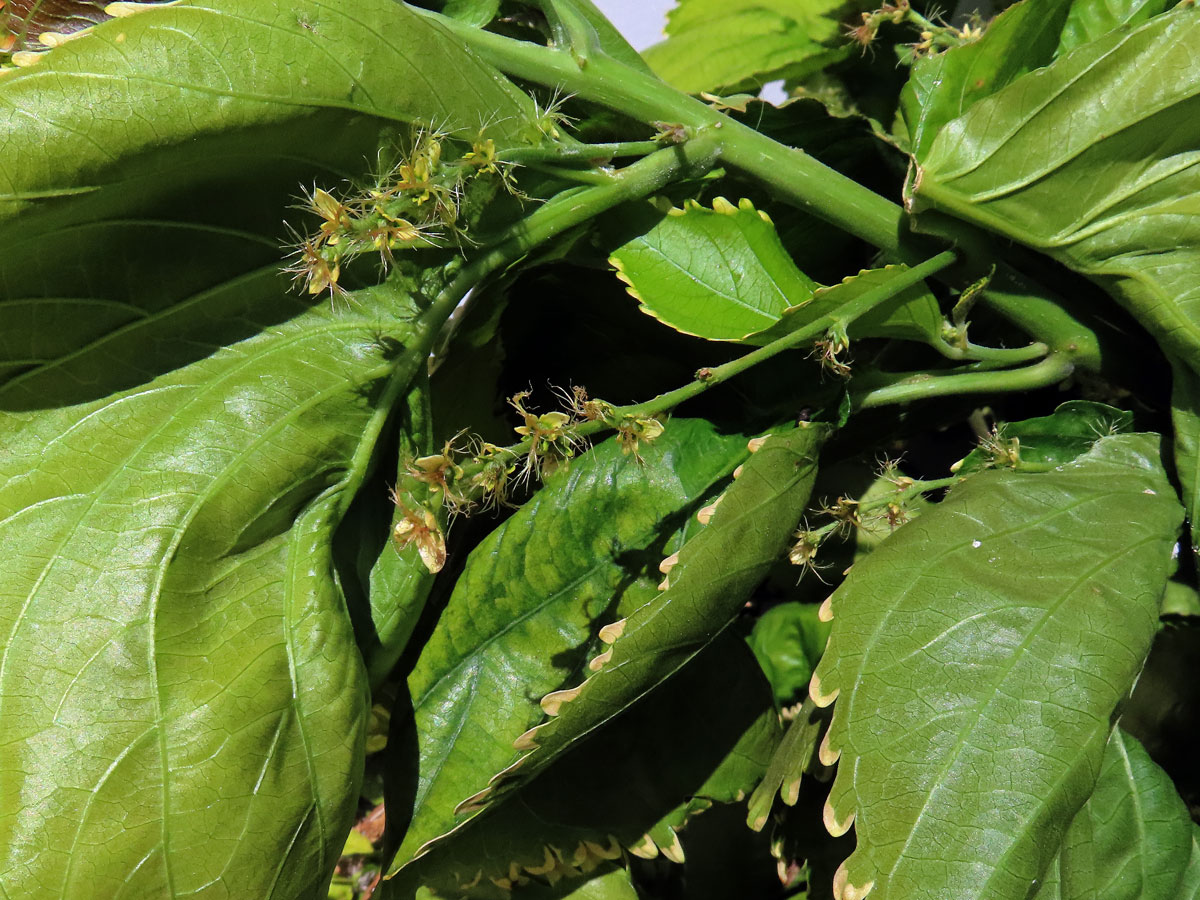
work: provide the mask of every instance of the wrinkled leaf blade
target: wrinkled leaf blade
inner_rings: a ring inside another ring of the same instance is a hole
[[[812,682],[812,697],[821,705],[837,700],[823,757],[841,756],[825,819],[837,833],[854,823],[859,844],[838,875],[839,890],[872,888],[872,898],[1022,896],[1050,863],[1060,836],[1092,790],[1115,707],[1128,693],[1150,647],[1181,513],[1159,461],[1158,435],[1121,435],[1102,439],[1080,459],[1047,473],[987,472],[971,477],[912,526],[900,529],[854,568],[833,599],[834,631]]]
[[[659,566],[667,575],[658,595],[624,618],[605,626],[598,635],[607,647],[589,662],[587,678],[541,699],[541,706],[551,718],[523,736],[522,744],[533,748],[494,780],[487,793],[493,799],[535,775],[595,729],[636,704],[657,685],[682,668],[715,639],[782,554],[806,506],[815,480],[817,456],[829,432],[828,426],[806,422],[793,429],[755,441],[756,449],[732,484],[714,504],[699,513],[707,524]]]
[[[801,78],[847,57],[852,50],[841,40],[839,14],[845,12],[845,4],[823,0],[799,4],[778,0],[736,0],[732,3],[713,0],[684,0],[668,13],[667,39],[645,51],[645,58],[660,77],[679,89],[690,92],[747,89],[780,77]]]

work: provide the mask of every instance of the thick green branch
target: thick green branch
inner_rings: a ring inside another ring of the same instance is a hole
[[[1007,370],[940,373],[925,372],[878,377],[889,382],[879,387],[862,386],[863,377],[856,389],[852,389],[852,400],[856,408],[867,408],[911,402],[943,396],[1032,390],[1056,384],[1070,375],[1074,368],[1073,360],[1062,354],[1056,353],[1033,365]]]
[[[426,12],[455,33],[479,55],[506,73],[596,102],[653,126],[669,123],[693,130],[710,128],[722,132],[721,160],[767,184],[778,197],[908,262],[927,257],[933,249],[929,239],[912,233],[903,208],[814,159],[801,150],[785,146],[648,75],[596,52],[581,62],[570,53],[496,35]],[[985,299],[1001,314],[1059,354],[1072,357],[1079,365],[1098,370],[1100,363],[1099,341],[1094,330],[1068,311],[1069,303],[1027,283],[1012,267],[1000,264]],[[956,221],[952,240],[970,247],[967,255],[991,262],[995,255],[986,237],[974,227]]]

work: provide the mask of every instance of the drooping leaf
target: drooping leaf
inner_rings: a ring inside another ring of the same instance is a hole
[[[389,796],[392,827],[404,824],[404,809],[412,812],[392,868],[408,862],[422,845],[451,829],[456,823],[455,807],[488,785],[488,780],[516,758],[513,740],[543,717],[537,699],[578,675],[600,618],[616,614],[626,595],[644,598],[655,593],[643,570],[652,565],[694,504],[731,472],[745,454],[743,438],[721,436],[701,420],[674,419],[657,441],[641,449],[645,464],[622,451],[615,439],[604,442],[549,479],[545,488],[474,550],[431,639],[423,649],[409,682],[414,711],[392,746],[418,748],[415,796]]]
[[[826,764],[838,759],[838,772],[826,809],[826,823],[836,835],[855,825],[858,847],[837,873],[834,896],[888,898],[1023,896],[1050,862],[1062,833],[1091,791],[1110,729],[1110,716],[1134,683],[1153,636],[1181,512],[1159,462],[1158,435],[1102,437],[1087,454],[1050,472],[988,471],[969,478],[911,528],[902,528],[856,566],[832,599],[833,625],[829,646],[812,680],[812,698],[822,706],[838,701],[821,757]]]
[[[847,4],[822,0],[797,3],[784,0],[737,0],[731,3],[712,0],[684,0],[668,14],[667,39],[645,51],[645,57],[659,77],[678,88],[693,93],[756,87],[778,78],[800,79],[848,56],[853,51],[843,38],[839,17]]]
[[[902,264],[861,271],[844,279],[840,284],[816,288],[810,300],[783,310],[775,322],[766,328],[744,337],[746,343],[765,344],[810,325],[823,317],[833,316],[852,339],[877,337],[913,340],[930,344],[943,343],[942,333],[945,321],[936,300],[923,284],[914,285],[863,313],[853,317],[838,318],[841,309],[868,292],[887,287],[892,283],[905,277],[910,268]]]
[[[828,634],[828,625],[818,620],[818,607],[814,604],[791,602],[774,607],[766,612],[756,621],[748,641],[773,688],[778,703],[791,704],[794,697],[805,692],[814,667],[823,651]]]
[[[1175,6],[1177,0],[1073,0],[1061,34],[1056,56],[1066,53],[1078,46],[1098,38],[1120,27],[1137,25]]]
[[[990,23],[980,40],[918,59],[901,94],[901,108],[909,134],[911,152],[920,160],[924,157],[935,138],[948,123],[960,116],[977,102],[1001,89],[1023,75],[1052,61],[1071,0],[1023,0],[1010,6]]]
[[[1154,763],[1138,741],[1118,727],[1108,739],[1094,790],[1065,833],[1061,849],[1046,874],[1043,887],[1035,894],[1035,900],[1175,900],[1180,897],[1192,847],[1194,825],[1169,776]]]
[[[807,503],[815,476],[818,451],[828,434],[828,426],[806,422],[789,431],[753,440],[754,452],[726,493],[696,515],[706,525],[658,566],[667,577],[660,586],[661,593],[625,617],[601,628],[599,638],[609,648],[588,663],[589,676],[581,682],[542,697],[541,707],[551,719],[521,735],[513,746],[529,752],[496,776],[473,801],[486,802],[536,774],[595,729],[633,705],[701,652],[723,629],[780,556]]]
[[[1097,402],[1078,400],[1060,404],[1051,415],[1009,423],[998,423],[993,434],[954,467],[962,475],[988,468],[999,466],[1031,471],[1050,469],[1075,459],[1087,451],[1102,437],[1131,430],[1134,418],[1130,412]]]
[[[723,198],[716,199],[711,210],[690,202],[685,209],[674,209],[648,231],[617,249],[610,260],[643,310],[676,330],[711,340],[735,341],[771,326],[785,310],[809,299],[818,286],[799,270],[785,251],[769,219],[744,199],[736,207]]]
[[[624,847],[641,856],[665,855],[679,863],[683,855],[676,832],[689,810],[737,800],[761,778],[781,733],[768,685],[744,642],[727,632],[693,661],[630,710],[590,734],[536,778],[438,840],[388,882],[383,897],[407,898],[419,884],[438,896],[504,899],[509,888],[531,888],[530,881],[563,881],[565,890],[606,860],[620,858]]]
[[[368,706],[363,668],[333,571],[331,540],[377,417],[379,389],[398,369],[393,347],[410,341],[412,306],[405,295],[386,287],[359,297],[356,310],[333,312],[323,301],[311,309],[292,296],[274,265],[204,292],[175,298],[169,266],[187,257],[170,255],[155,286],[167,307],[77,343],[70,352],[32,366],[0,387],[2,458],[0,524],[5,542],[0,608],[5,638],[0,663],[0,718],[7,745],[0,767],[0,885],[13,897],[34,883],[45,896],[153,896],[229,889],[265,897],[317,897],[341,849],[354,809]],[[36,302],[47,316],[69,311],[52,296]],[[21,283],[19,266],[9,265],[1,284]]]
[[[283,6],[270,0],[220,0],[205,5],[171,4],[104,22],[64,45],[39,57],[36,65],[0,77],[0,134],[4,135],[6,163],[0,174],[0,218],[34,205],[54,206],[53,199],[99,192],[117,206],[138,198],[142,179],[165,172],[176,177],[205,162],[184,146],[173,162],[150,165],[133,156],[204,136],[304,118],[323,108],[403,122],[421,121],[449,131],[477,132],[484,124],[497,140],[514,139],[526,120],[531,102],[493,69],[482,63],[436,23],[391,0],[361,0],[352,9],[308,0]],[[244,156],[259,149],[248,135],[239,148]],[[238,64],[220,65],[212,49]]]

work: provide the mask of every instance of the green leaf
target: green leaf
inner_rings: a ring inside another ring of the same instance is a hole
[[[712,340],[736,341],[771,326],[785,310],[809,299],[818,286],[797,268],[782,246],[769,218],[744,199],[735,207],[723,198],[715,199],[711,210],[689,201],[685,209],[673,209],[646,232],[615,250],[610,261],[644,311],[678,331]]]
[[[1189,521],[1190,544],[1193,554],[1200,553],[1200,485],[1200,375],[1197,371],[1194,362],[1184,363],[1176,362],[1173,367],[1171,416],[1174,429],[1174,460]]]
[[[1193,823],[1169,776],[1154,762],[1136,739],[1117,727],[1108,740],[1094,791],[1068,828],[1059,854],[1046,874],[1045,884],[1035,895],[1035,900],[1176,900],[1184,895],[1184,880],[1193,845]]]
[[[953,468],[963,475],[987,468],[1001,466],[1027,471],[1043,471],[1071,461],[1085,453],[1102,437],[1132,430],[1133,413],[1096,402],[1078,400],[1060,404],[1051,415],[1010,423],[999,423],[995,432]]]
[[[273,0],[217,0],[203,5],[171,4],[102,23],[69,43],[39,57],[37,65],[0,77],[0,134],[5,135],[6,164],[0,174],[0,219],[33,205],[50,205],[54,198],[104,191],[116,204],[138,194],[138,179],[154,173],[154,168],[129,157],[198,137],[300,119],[327,108],[394,121],[432,123],[447,131],[477,132],[485,123],[496,140],[514,140],[526,120],[532,102],[434,22],[391,0],[360,0],[351,8],[305,0],[283,6]],[[240,146],[243,155],[256,149],[249,139]],[[177,176],[187,165],[178,160],[170,167]]]
[[[404,809],[413,811],[392,869],[409,861],[421,846],[456,825],[455,807],[488,785],[488,779],[515,759],[514,740],[543,716],[536,699],[577,676],[594,637],[596,619],[616,614],[621,603],[655,594],[645,573],[687,515],[687,510],[727,476],[745,454],[743,438],[720,436],[702,420],[672,419],[663,435],[642,450],[645,465],[623,452],[614,438],[603,443],[550,478],[540,492],[473,551],[438,624],[408,680],[414,711],[405,733],[392,739],[392,747],[418,746],[415,796],[388,795],[392,822],[403,825]]]
[[[684,0],[668,14],[667,39],[645,51],[644,56],[658,76],[679,89],[690,92],[747,89],[780,78],[800,79],[848,56],[853,51],[842,38],[838,15],[846,5],[832,0],[809,0],[799,3],[782,0],[736,0],[722,3],[715,0]]]
[[[766,823],[777,793],[788,806],[794,806],[798,799],[802,777],[809,769],[827,720],[817,708],[811,699],[806,697],[775,751],[760,783],[749,798],[747,812],[747,826],[755,831],[761,831]]]
[[[588,37],[595,47],[618,62],[636,71],[648,74],[653,74],[649,65],[605,15],[591,0],[540,0],[545,4],[579,17],[589,31]]]
[[[473,130],[497,111],[511,110],[497,136],[514,127],[528,101],[441,31],[398,3],[368,0],[348,12],[307,2],[288,7],[255,1],[162,7],[107,22],[0,79],[0,125],[9,159],[0,178],[0,432],[0,529],[9,550],[1,564],[0,728],[7,741],[0,767],[0,890],[15,896],[35,883],[46,896],[160,896],[212,892],[288,898],[321,896],[354,811],[367,715],[366,683],[333,556],[334,534],[369,466],[378,433],[424,353],[406,355],[417,310],[400,282],[355,294],[339,307],[297,299],[280,274],[281,219],[302,185],[358,177],[375,156],[384,122],[417,119]],[[446,70],[435,93],[421,77],[425,64]]]
[[[447,0],[441,11],[444,15],[476,27],[483,27],[487,25],[497,16],[500,6],[500,0]]]
[[[1135,28],[1124,26],[1074,50],[1047,67],[1024,76],[947,125],[921,155],[912,194],[918,208],[926,203],[1026,243],[1099,282],[1149,330],[1177,364],[1175,395],[1176,455],[1190,515],[1197,516],[1194,386],[1200,347],[1200,178],[1197,105],[1200,101],[1200,70],[1193,63],[1200,51],[1200,10],[1183,6]]]
[[[1180,885],[1180,900],[1196,900],[1200,895],[1200,825],[1193,824],[1191,849],[1187,867]]]
[[[919,159],[924,158],[934,140],[946,125],[964,113],[980,100],[991,95],[1025,74],[1052,61],[1071,0],[1025,0],[1011,6],[993,20],[980,40],[917,60],[901,95],[901,109],[909,134],[912,153]]]
[[[1120,27],[1137,25],[1176,6],[1177,0],[1074,0],[1062,29],[1056,56],[1066,53],[1078,46],[1094,40]]]
[[[521,735],[513,746],[532,750],[496,776],[488,788],[472,800],[479,803],[510,789],[515,781],[530,778],[596,728],[635,704],[657,685],[687,664],[721,632],[780,556],[806,506],[815,476],[818,451],[829,431],[827,426],[805,422],[795,429],[751,441],[754,452],[726,493],[696,516],[707,524],[658,567],[666,575],[659,595],[634,611],[600,630],[599,637],[609,648],[588,662],[589,675],[583,682],[544,696],[540,707],[553,718]]]
[[[969,478],[911,528],[902,528],[854,568],[832,599],[833,628],[828,648],[811,683],[812,698],[822,706],[838,700],[821,756],[826,765],[841,757],[824,818],[832,833],[844,833],[853,821],[859,845],[837,874],[835,896],[861,897],[871,885],[872,898],[1023,897],[1049,864],[1061,834],[1091,792],[1115,709],[1133,685],[1153,638],[1181,511],[1159,462],[1159,437],[1145,434],[1104,437],[1085,455],[1050,472],[987,471]]]
[[[916,284],[852,319],[844,319],[841,323],[851,338],[897,338],[932,344],[943,343],[942,333],[945,321],[936,300],[923,284]],[[766,328],[744,337],[746,343],[765,344],[805,327],[826,316],[837,317],[839,309],[871,291],[886,287],[905,276],[910,267],[900,264],[862,271],[844,279],[840,284],[817,288],[810,299],[782,311],[775,322]]]
[[[503,898],[508,887],[531,888],[530,879],[559,881],[567,888],[605,859],[620,858],[624,846],[640,857],[663,854],[679,863],[683,854],[676,832],[689,812],[738,799],[762,777],[781,732],[768,685],[744,642],[727,631],[696,659],[648,695],[644,701],[592,733],[542,773],[435,842],[388,883],[384,897],[408,897],[419,884],[439,896]]]
[[[759,661],[774,691],[777,702],[784,705],[794,702],[795,696],[806,690],[813,668],[823,652],[828,633],[828,624],[818,621],[818,605],[790,602],[771,608],[757,620],[747,640]]]
[[[0,564],[0,614],[5,642],[0,662],[0,717],[7,747],[0,768],[0,885],[12,896],[34,883],[49,897],[182,895],[224,884],[260,897],[320,897],[354,812],[368,709],[365,677],[333,566],[331,539],[377,429],[383,386],[396,370],[393,347],[411,340],[412,303],[389,287],[362,293],[351,310],[307,306],[289,293],[274,265],[251,272],[214,289],[176,297],[170,268],[186,269],[186,254],[166,254],[154,289],[166,306],[126,322],[100,319],[66,353],[37,364],[1,385],[0,533],[8,550]],[[7,301],[36,311],[29,324],[12,323],[28,337],[33,323],[120,307],[99,294],[85,302],[51,295]],[[149,267],[134,244],[124,258],[129,269]],[[118,242],[131,230],[113,226]]]
[[[1184,6],[1132,29],[1120,28],[1011,83],[945,126],[919,160],[910,196],[917,210],[928,204],[1029,245],[1099,282],[1144,325],[1169,353],[1193,366],[1200,338],[1200,168],[1196,163],[1200,146],[1195,125],[1200,97],[1200,68],[1193,64],[1200,51],[1200,10]]]

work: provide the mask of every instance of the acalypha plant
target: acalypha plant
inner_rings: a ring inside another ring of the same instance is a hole
[[[1196,770],[1200,473],[1200,13],[1189,0],[1026,0],[964,17],[910,0],[680,0],[662,42],[640,56],[587,0],[178,0],[156,3],[0,0],[0,900],[278,900],[807,898],[811,900],[1178,900],[1200,897]]]

